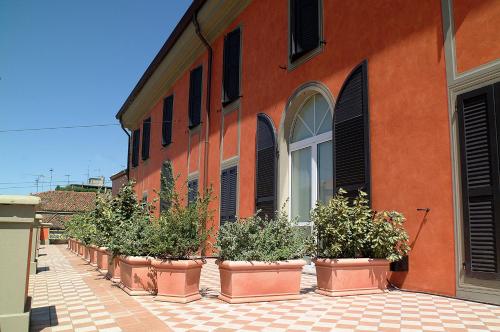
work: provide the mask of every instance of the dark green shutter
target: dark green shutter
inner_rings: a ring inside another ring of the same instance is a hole
[[[354,69],[345,81],[340,91],[338,99],[335,107],[333,121],[333,157],[334,179],[335,193],[340,188],[345,189],[350,197],[355,196],[360,189],[370,194],[370,160],[369,137],[368,98],[367,67],[366,60]]]
[[[202,85],[202,66],[199,66],[191,71],[190,76],[189,102],[189,128],[193,128],[197,126],[201,123],[201,119]]]
[[[151,119],[152,118],[146,118],[143,122],[142,144],[141,153],[142,160],[145,160],[149,158],[150,142]]]
[[[172,139],[172,130],[173,108],[173,95],[171,95],[164,99],[163,108],[162,134],[162,145],[165,146],[171,143]]]
[[[229,221],[235,221],[236,215],[237,184],[237,166],[233,166],[222,171],[221,174],[221,182],[220,205],[220,223],[221,225]]]
[[[138,166],[139,162],[139,157],[140,137],[140,129],[137,129],[133,131],[132,138],[132,159],[131,164],[132,162],[132,167],[134,167]]]
[[[499,148],[500,84],[490,85],[458,96],[457,101],[461,158],[461,170],[465,251],[465,264],[466,274],[472,277],[487,279],[500,279],[500,220]]]
[[[240,86],[239,88],[240,80],[240,29],[238,28],[225,36],[224,43],[224,49],[223,54],[224,58],[223,65],[223,84],[224,96],[223,101],[224,105],[228,104],[233,101],[239,98],[240,94]]]
[[[258,114],[257,119],[256,156],[256,210],[260,211],[261,217],[266,215],[272,218],[276,210],[276,164],[277,159],[276,152],[276,142],[273,125],[270,118],[263,114]]]
[[[319,33],[320,29],[319,22],[319,0],[290,0],[290,48],[290,56],[292,61],[293,61],[319,46]]]

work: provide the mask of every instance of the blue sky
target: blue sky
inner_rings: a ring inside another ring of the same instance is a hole
[[[68,176],[71,183],[81,183],[87,179],[87,172],[92,176],[104,175],[109,182],[109,176],[125,167],[127,143],[125,134],[118,125],[106,127],[52,130],[48,131],[2,132],[1,130],[99,124],[119,124],[114,116],[191,2],[187,0],[105,0],[70,1],[66,0],[34,0],[28,1],[0,0],[0,194],[27,194],[36,191],[35,182],[36,175],[42,175],[43,189],[47,191],[52,168],[53,186],[66,183]]]

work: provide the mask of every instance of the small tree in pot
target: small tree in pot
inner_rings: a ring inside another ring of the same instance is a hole
[[[113,200],[112,205],[113,214],[110,232],[111,236],[108,247],[113,256],[108,269],[110,270],[114,280],[117,281],[116,273],[119,273],[120,287],[130,295],[147,295],[156,292],[156,280],[150,264],[150,242],[152,222],[154,218],[152,213],[153,209],[151,205],[146,202],[140,203],[137,199],[133,188],[134,184],[132,181],[122,187],[117,197]]]
[[[316,292],[324,295],[335,296],[374,293],[386,290],[390,262],[399,260],[409,252],[408,236],[403,227],[405,219],[401,213],[394,211],[388,211],[374,212],[370,209],[366,193],[360,191],[358,195],[352,202],[345,196],[346,192],[340,188],[338,193],[325,204],[318,202],[311,215],[316,237],[315,259],[318,287]]]
[[[211,189],[201,195],[196,194],[196,199],[191,202],[187,202],[179,196],[175,188],[174,181],[171,181],[162,188],[160,195],[163,202],[167,202],[161,212],[158,222],[152,225],[151,247],[152,255],[156,257],[152,262],[157,278],[157,300],[186,303],[202,298],[199,292],[199,284],[202,266],[206,261],[200,256],[212,229],[207,227],[207,221],[210,217],[208,206],[211,200]]]
[[[226,223],[220,228],[216,244],[219,254],[218,264],[221,282],[221,290],[220,299],[230,303],[238,303],[296,299],[300,298],[300,285],[302,268],[306,262],[302,259],[304,256],[306,239],[296,225],[294,221],[290,222],[283,208],[274,218],[261,217],[257,214],[249,218]]]
[[[109,191],[97,194],[95,207],[92,213],[96,229],[96,232],[94,241],[96,252],[96,262],[99,272],[105,275],[108,274],[109,261],[112,256],[108,251],[108,247],[111,240],[115,220],[113,219],[114,213],[112,206],[113,199],[110,192]]]

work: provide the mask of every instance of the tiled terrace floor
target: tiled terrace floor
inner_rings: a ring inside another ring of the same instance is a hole
[[[303,299],[295,301],[230,305],[220,301],[216,298],[219,287],[217,266],[210,259],[202,271],[201,289],[204,296],[201,300],[187,304],[176,304],[154,301],[154,297],[130,297],[99,275],[95,270],[62,246],[51,245],[41,251],[47,253],[39,258],[39,273],[31,279],[30,293],[33,297],[32,331],[148,331],[307,331],[467,331],[500,331],[500,307],[423,294],[395,291],[383,294],[333,298],[318,295],[313,292],[315,285],[315,276],[303,273],[302,284]]]

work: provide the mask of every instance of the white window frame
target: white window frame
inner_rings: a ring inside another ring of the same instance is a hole
[[[288,204],[288,214],[291,219],[291,209],[292,201],[291,203],[292,185],[292,153],[299,150],[309,147],[311,147],[311,186],[312,190],[311,195],[311,209],[314,207],[318,198],[318,145],[332,140],[333,137],[332,130],[324,133],[314,136],[289,144],[288,165],[289,182],[288,189],[288,197],[290,197],[290,204]],[[302,103],[298,109],[299,110],[295,116],[290,133],[289,142],[291,142],[292,135],[293,135],[296,123],[301,110],[304,105],[312,96],[311,96]],[[311,221],[307,222],[298,222],[297,226],[311,226]],[[332,112],[331,107],[328,111]]]

